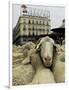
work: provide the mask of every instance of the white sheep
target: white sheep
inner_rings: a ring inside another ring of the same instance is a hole
[[[40,54],[43,62],[46,67],[50,67],[52,64],[53,57],[54,53],[55,46],[54,41],[53,39],[47,36],[39,40],[36,48],[38,51],[40,48]]]
[[[20,64],[18,65],[14,68],[12,70],[12,84],[15,85],[24,85],[29,84],[32,80],[34,76],[35,72],[35,71],[31,64],[23,65],[25,64]]]
[[[35,48],[36,45],[32,42],[28,42],[20,47],[24,48],[23,49],[23,50],[28,49],[29,50],[33,48]]]
[[[46,68],[43,64],[39,54],[35,49],[33,49],[30,56],[28,57],[31,59],[28,59],[28,62],[26,58],[24,62],[23,60],[23,64],[27,64],[26,63],[28,64],[30,62],[34,68],[35,70],[35,74],[31,83],[29,84],[44,84],[51,83],[55,83],[54,77],[53,74],[50,69]]]
[[[35,48],[35,44],[31,42],[29,42],[23,45],[23,46],[17,46],[13,48],[15,49],[15,52],[13,52],[13,68],[12,68],[12,75],[13,75],[13,85],[24,85],[24,84],[27,84],[31,82],[35,72],[35,70],[33,69],[32,65],[30,64],[29,63],[27,65],[24,65],[22,62],[23,60],[25,61],[27,60],[27,61],[30,61],[28,60],[29,58],[26,58],[26,57],[28,57],[28,53],[29,53],[29,51],[33,48]],[[24,60],[25,58],[26,60]],[[16,49],[15,49],[16,48]],[[14,51],[14,50],[13,51]]]
[[[50,67],[53,63],[53,71],[56,82],[63,82],[65,79],[65,66],[64,62],[65,58],[64,60],[64,53],[63,55],[64,51],[64,45],[60,46],[62,45],[58,45],[54,43],[53,39],[52,39],[48,37],[43,37],[45,38],[40,39],[40,41],[37,46],[36,48],[38,49],[39,47],[41,51],[40,52],[41,57],[43,62],[46,67]],[[54,57],[56,57],[55,59],[54,61]]]
[[[53,60],[55,48],[57,45],[55,45],[53,39],[52,39],[48,37],[45,37],[41,39],[36,48],[37,49],[28,49],[29,52],[28,53],[27,57],[25,57],[23,61],[22,60],[22,65],[18,65],[20,66],[16,66],[18,67],[14,68],[13,73],[14,71],[13,75],[14,77],[13,81],[19,83],[17,84],[39,84],[44,83],[42,84],[47,83],[55,83],[55,81],[57,82],[57,80],[56,79],[55,80],[54,80],[54,77],[56,78],[57,78],[56,76],[57,72],[57,71],[60,71],[58,70],[57,70],[55,66],[56,66],[55,61]],[[33,67],[32,68],[28,70],[28,67],[26,68],[27,70],[25,71],[28,71],[28,75],[25,74],[27,73],[23,73],[25,72],[23,67],[22,69],[23,66],[21,66],[24,65],[28,66],[29,62],[31,64],[32,64]],[[53,73],[46,67],[49,67],[53,64],[54,68],[53,66]],[[60,77],[60,73],[58,72],[59,75],[58,75],[58,79]],[[60,64],[60,68],[58,69],[61,69],[61,62]],[[59,64],[57,64],[57,69],[59,66]],[[53,74],[55,71],[56,71],[56,74],[55,72],[54,76],[53,76]],[[40,50],[40,52],[36,52],[38,51],[39,48]],[[29,71],[32,71],[32,73],[29,73]],[[27,77],[28,79],[30,81],[27,81]],[[62,60],[61,60],[62,62],[64,61]],[[31,75],[32,78],[30,78]],[[53,61],[54,63],[52,63]],[[64,74],[64,71],[63,72]],[[15,80],[17,81],[14,81]],[[23,80],[23,83],[22,82]]]
[[[36,45],[32,42],[29,42],[27,43],[22,46],[23,52],[23,59],[25,59],[28,55],[30,50],[35,48]]]
[[[62,47],[64,46],[61,46],[56,54],[55,58],[54,56],[52,71],[53,70],[54,77],[56,82],[59,83],[66,81],[65,80],[65,58],[64,49]]]
[[[29,51],[33,48],[35,48],[35,44],[33,42],[29,42],[21,46],[20,45],[18,46],[13,45],[13,54],[12,52],[13,60],[13,64],[21,63],[28,55]]]

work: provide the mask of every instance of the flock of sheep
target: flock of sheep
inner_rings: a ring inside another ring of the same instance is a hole
[[[21,46],[13,46],[13,60],[12,64],[13,62],[12,73],[12,80],[13,78],[12,83],[14,85],[24,85],[31,84],[29,85],[34,84],[40,84],[55,83],[63,83],[65,80],[65,54],[64,56],[65,52],[65,47],[64,42],[62,45],[58,44],[55,43],[53,39],[47,36],[46,37],[39,39],[36,43],[35,45],[33,42],[28,42],[25,44]]]

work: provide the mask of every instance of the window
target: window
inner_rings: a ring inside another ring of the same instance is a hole
[[[47,29],[47,35],[49,33],[49,29]]]
[[[47,24],[48,25],[49,25],[48,21]]]
[[[16,35],[18,35],[20,31],[20,29],[18,29],[18,32],[17,30]]]
[[[45,33],[45,29],[43,29],[43,33]]]
[[[28,28],[29,32],[31,29],[32,28]]]
[[[36,24],[38,24],[38,21],[36,21]]]
[[[37,30],[40,31],[41,31],[41,29]]]
[[[34,31],[32,35],[34,36]]]
[[[43,26],[45,24],[43,20]]]
[[[38,35],[38,32],[36,30],[36,35]]]
[[[29,19],[29,24],[31,24],[31,21]]]
[[[47,24],[48,26],[48,21]]]
[[[29,33],[29,37],[31,35],[30,31]]]
[[[41,26],[41,22],[40,20],[40,24]]]
[[[34,20],[33,19],[32,24],[34,24]]]
[[[34,30],[34,27],[31,29]]]
[[[26,27],[24,25],[23,30],[26,30]]]
[[[23,21],[24,25],[26,22],[25,18]]]

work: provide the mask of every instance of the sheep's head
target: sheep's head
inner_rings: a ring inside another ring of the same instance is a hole
[[[55,44],[54,43],[53,39],[52,39],[47,36],[47,37],[42,38],[38,44],[36,48],[38,51],[40,48],[40,55],[42,59],[43,64],[47,67],[50,67],[52,64],[53,55],[54,49]]]

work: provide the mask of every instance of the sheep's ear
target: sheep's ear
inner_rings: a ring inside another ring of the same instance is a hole
[[[55,56],[57,51],[56,50],[56,44],[54,44],[53,47],[53,56]]]
[[[25,65],[30,63],[30,58],[28,57],[26,58],[22,61],[22,65],[23,63]]]
[[[55,47],[56,52],[58,52],[60,47],[58,45],[54,44],[54,49]]]
[[[38,51],[40,51],[40,47],[42,43],[41,37],[37,42],[36,45],[35,49]]]
[[[40,48],[41,44],[39,44],[35,47],[36,51],[40,51]]]

